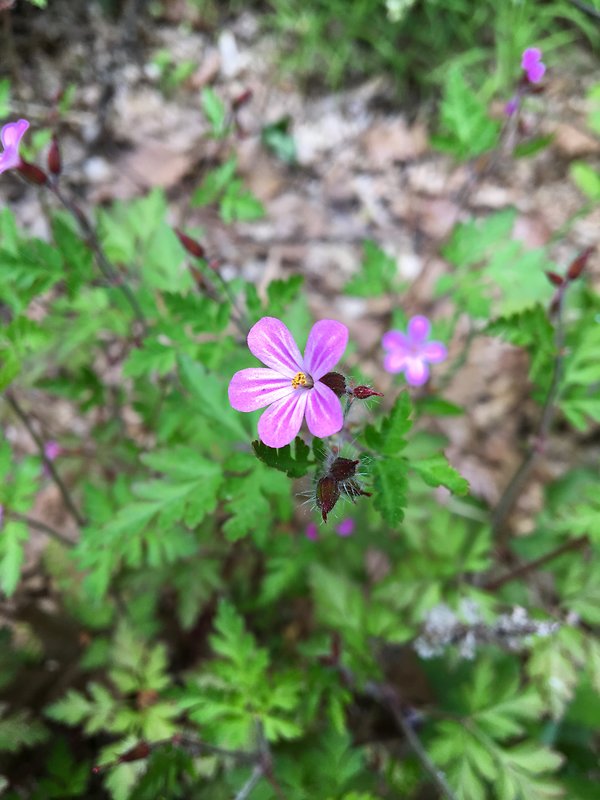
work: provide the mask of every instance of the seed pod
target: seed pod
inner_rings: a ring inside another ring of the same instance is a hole
[[[197,258],[201,259],[205,257],[205,249],[198,241],[189,236],[184,233],[179,228],[175,228],[174,230],[181,243],[188,253]]]
[[[53,136],[47,158],[47,165],[50,173],[55,176],[60,176],[62,169],[62,163],[60,150],[56,136]]]
[[[558,286],[562,286],[564,282],[564,278],[557,273],[552,271],[546,271],[546,275],[548,279],[553,285]]]
[[[123,763],[135,761],[147,758],[150,753],[150,747],[148,743],[141,741],[123,754],[119,756],[118,761],[119,763]]]
[[[348,480],[356,475],[356,468],[359,463],[359,460],[354,460],[338,457],[333,462],[327,474],[337,482]]]
[[[20,164],[17,168],[20,173],[31,183],[42,186],[48,182],[48,177],[44,171],[35,165],[21,160]]]
[[[315,500],[317,506],[321,512],[324,523],[327,521],[327,516],[331,511],[339,499],[340,495],[338,484],[331,476],[323,476],[317,483]]]
[[[578,279],[585,268],[590,257],[594,251],[595,248],[589,247],[571,262],[567,271],[567,279],[571,281]]]

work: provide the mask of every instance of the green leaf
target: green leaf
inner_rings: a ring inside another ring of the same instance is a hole
[[[18,711],[8,715],[4,715],[4,709],[0,704],[0,752],[15,753],[25,748],[34,746],[46,740],[48,736],[46,729],[39,721],[32,719],[29,711],[25,710]]]
[[[385,456],[394,456],[406,447],[405,435],[412,427],[411,415],[412,409],[411,401],[408,392],[403,392],[398,396],[392,409],[382,421],[378,429],[373,425],[366,426],[364,433],[364,440],[368,447]]]
[[[233,157],[215,169],[207,173],[201,185],[194,194],[191,199],[192,206],[199,207],[208,205],[217,201],[223,194],[228,186],[234,178],[237,167],[237,159]]]
[[[374,506],[381,514],[384,520],[391,526],[395,526],[401,522],[404,517],[404,510],[407,505],[407,482],[408,462],[405,458],[387,458],[374,462],[373,467]]]
[[[410,465],[411,469],[418,473],[426,483],[430,486],[436,487],[442,485],[449,489],[452,492],[459,495],[464,495],[468,493],[469,489],[469,484],[448,462],[444,454],[440,454],[412,461]]]
[[[252,441],[252,447],[257,458],[268,466],[283,472],[291,478],[297,478],[305,476],[310,468],[315,465],[315,461],[310,459],[310,449],[299,436],[292,443],[281,448],[271,448],[258,440]]]
[[[17,587],[24,558],[24,547],[29,537],[26,525],[16,520],[9,519],[4,522],[0,530],[0,592],[7,596],[11,596]]]
[[[577,187],[588,199],[594,202],[600,201],[600,173],[586,162],[580,161],[574,161],[570,167],[570,176]]]
[[[201,94],[201,102],[202,108],[212,128],[211,135],[216,138],[221,138],[227,130],[226,122],[227,114],[225,106],[214,90],[210,87],[203,87]]]
[[[392,291],[397,275],[397,267],[396,260],[387,254],[372,241],[368,240],[363,244],[364,252],[360,273],[350,280],[344,288],[346,294],[358,296],[369,297],[388,293]]]

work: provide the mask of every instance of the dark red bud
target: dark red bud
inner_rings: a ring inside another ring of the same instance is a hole
[[[340,492],[337,481],[329,476],[325,476],[319,479],[316,489],[316,504],[322,514],[323,521],[327,522],[327,516],[335,506],[340,496]]]
[[[97,765],[96,765],[92,767],[91,772],[95,775],[99,774],[101,771],[101,767]]]
[[[47,158],[47,164],[49,172],[53,175],[56,176],[60,175],[62,170],[62,163],[60,151],[57,138],[53,136]]]
[[[567,277],[570,281],[578,279],[585,268],[590,257],[594,251],[595,248],[589,247],[571,262],[567,271]]]
[[[186,251],[196,258],[203,259],[205,256],[205,248],[196,240],[182,232],[179,228],[174,228],[175,232]]]
[[[48,178],[45,172],[35,165],[21,160],[20,164],[17,168],[20,173],[30,182],[37,185],[46,185]]]
[[[546,275],[549,280],[553,285],[557,286],[561,286],[564,282],[564,278],[557,273],[552,271],[546,271]]]
[[[344,481],[354,477],[359,460],[353,460],[339,457],[335,459],[330,468],[328,475],[336,481]]]
[[[373,396],[383,397],[383,394],[375,391],[366,386],[362,385],[354,388],[352,392],[353,396],[359,399],[366,399]]]
[[[236,111],[246,104],[252,99],[253,95],[253,90],[248,88],[241,93],[232,100],[231,106],[234,111]]]
[[[150,753],[150,745],[143,741],[137,744],[123,754],[118,758],[118,762],[121,763],[130,762],[140,760],[147,758]]]
[[[346,381],[344,376],[336,372],[330,372],[318,379],[334,392],[339,397],[346,395]]]

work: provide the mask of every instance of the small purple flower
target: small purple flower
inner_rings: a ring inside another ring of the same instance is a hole
[[[2,526],[4,517],[4,508],[2,504],[0,504],[0,527]]]
[[[539,48],[532,47],[527,49],[523,52],[522,57],[521,66],[526,73],[527,79],[530,83],[537,83],[541,81],[546,71],[546,66],[541,60],[542,54]]]
[[[355,527],[355,521],[351,518],[347,518],[337,525],[335,529],[339,536],[346,537],[352,535],[354,531]]]
[[[382,339],[383,348],[387,351],[384,361],[385,370],[391,373],[404,372],[407,382],[413,386],[420,386],[426,383],[429,377],[429,370],[428,363],[439,363],[447,357],[447,348],[439,341],[426,341],[430,331],[430,322],[425,316],[415,316],[410,320],[406,334],[398,330],[392,330],[385,333]]]
[[[59,443],[53,440],[50,440],[45,444],[44,449],[44,454],[47,460],[52,462],[62,453],[62,449]]]
[[[319,539],[317,526],[314,522],[310,522],[306,527],[305,532],[305,537],[311,541],[315,541]]]
[[[283,447],[293,441],[299,431],[305,415],[310,433],[320,438],[330,436],[340,431],[343,425],[343,414],[340,401],[334,392],[320,379],[333,369],[345,351],[349,331],[342,323],[332,320],[321,320],[311,328],[303,358],[286,324],[273,317],[264,317],[251,328],[247,338],[249,350],[268,368],[248,368],[235,373],[229,385],[228,395],[231,406],[238,411],[249,412],[269,406],[259,419],[258,430],[261,441],[273,448]]]
[[[19,167],[21,163],[21,158],[19,152],[19,148],[21,140],[26,131],[29,127],[29,121],[22,119],[14,123],[9,123],[3,126],[0,132],[0,137],[2,145],[4,149],[0,156],[0,174],[7,170]]]
[[[515,95],[505,104],[504,111],[505,116],[509,117],[513,116],[516,112],[520,104],[520,99],[518,95]]]

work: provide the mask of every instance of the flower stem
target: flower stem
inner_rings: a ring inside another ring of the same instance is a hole
[[[74,542],[59,531],[53,528],[45,523],[18,512],[6,508],[6,515],[9,517],[26,524],[30,527],[48,535],[48,536],[66,547],[71,548],[75,546]]]
[[[5,390],[5,397],[9,405],[22,422],[36,445],[43,462],[47,469],[49,474],[59,491],[67,509],[79,527],[84,526],[85,522],[84,518],[78,510],[66,486],[59,475],[53,463],[46,455],[43,441],[34,428],[27,414],[21,406],[11,390]]]
[[[582,536],[569,540],[548,553],[534,560],[521,565],[509,572],[485,584],[482,588],[492,593],[506,584],[520,578],[541,567],[564,554],[571,551],[579,550],[587,544],[588,540],[587,536]]]

